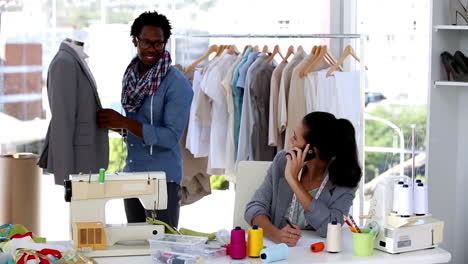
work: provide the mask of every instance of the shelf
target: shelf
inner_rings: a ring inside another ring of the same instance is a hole
[[[445,81],[437,81],[434,83],[436,87],[468,87],[468,82],[463,82]]]
[[[442,30],[468,30],[468,25],[438,25],[434,26],[435,31]]]

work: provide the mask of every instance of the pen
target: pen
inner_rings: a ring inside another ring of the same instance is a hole
[[[361,233],[361,231],[356,223],[353,218],[352,215],[349,215],[349,218],[354,226],[358,233]]]
[[[343,215],[343,218],[346,223],[349,227],[349,228],[352,232],[357,233],[357,230],[355,228],[349,221],[346,217],[346,216]]]
[[[292,224],[286,216],[285,218],[286,222],[291,228],[296,229]]]

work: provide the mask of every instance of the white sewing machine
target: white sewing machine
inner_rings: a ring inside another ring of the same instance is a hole
[[[380,227],[380,231],[375,241],[375,248],[390,253],[400,253],[437,247],[443,240],[443,236],[444,222],[433,218],[429,214],[422,216],[401,217],[392,212],[393,194],[393,189],[395,185],[395,181],[402,179],[401,175],[400,176],[387,177],[378,184],[376,188],[371,202],[369,216],[370,218],[367,223],[371,223],[373,221],[377,222]],[[404,176],[407,180],[412,181],[409,177]]]
[[[164,232],[164,225],[152,225],[144,223],[113,225],[106,225],[105,206],[109,200],[121,198],[139,198],[145,208],[153,211],[167,209],[167,190],[165,172],[146,172],[144,173],[130,173],[106,174],[104,183],[99,183],[99,175],[71,175],[71,181],[66,182],[66,200],[71,202],[70,207],[70,215],[74,248],[87,249],[84,254],[91,257],[117,256],[124,255],[150,255],[147,239],[162,236]],[[118,242],[127,242],[129,241],[146,241],[142,243],[124,244]]]

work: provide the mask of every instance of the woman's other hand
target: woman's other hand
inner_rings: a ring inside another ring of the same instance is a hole
[[[290,247],[296,246],[298,242],[301,237],[301,231],[298,225],[292,225],[296,228],[292,228],[288,225],[287,225],[279,231],[279,237],[277,240],[278,243],[284,243],[288,245]]]

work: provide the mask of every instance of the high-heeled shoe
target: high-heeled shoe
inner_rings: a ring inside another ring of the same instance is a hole
[[[453,57],[454,57],[455,62],[459,65],[464,72],[468,73],[468,58],[460,51],[456,51]]]
[[[450,10],[451,24],[454,25],[467,25],[468,23],[468,16],[466,7],[458,0],[450,0]],[[458,24],[458,19],[459,17],[463,18],[464,22],[465,20],[464,24]]]
[[[447,80],[450,81],[453,79],[453,81],[466,82],[468,82],[468,72],[463,71],[461,66],[456,62],[454,58],[451,54],[447,52],[443,52],[441,55],[442,64],[444,65],[445,70],[447,74]]]

